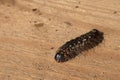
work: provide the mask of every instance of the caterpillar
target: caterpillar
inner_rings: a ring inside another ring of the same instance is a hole
[[[103,32],[100,31],[96,29],[92,29],[92,30],[78,37],[76,37],[76,38],[71,40],[67,42],[58,49],[55,55],[55,57],[54,57],[57,62],[63,62],[68,61],[68,60],[73,58],[77,56],[79,54],[85,51],[87,51],[92,48],[93,48],[103,41],[104,37],[103,34],[104,36]]]

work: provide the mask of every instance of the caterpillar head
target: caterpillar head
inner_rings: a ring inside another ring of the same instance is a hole
[[[64,62],[65,61],[65,57],[64,54],[58,53],[55,55],[55,60],[58,62]]]

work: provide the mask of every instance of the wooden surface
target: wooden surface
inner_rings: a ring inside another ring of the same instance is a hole
[[[120,0],[0,0],[0,80],[119,80],[120,78]],[[54,60],[54,56],[58,48],[67,41],[81,35],[89,31],[94,28],[95,28],[103,32],[105,38],[104,42],[95,48],[76,57],[75,58],[64,63],[58,63]]]

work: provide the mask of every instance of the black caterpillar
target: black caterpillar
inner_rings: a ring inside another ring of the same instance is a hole
[[[96,46],[103,41],[104,37],[103,36],[103,32],[98,31],[100,30],[94,29],[89,32],[80,36],[81,37],[78,37],[67,42],[62,46],[59,48],[55,56],[55,60],[58,62],[63,62],[67,61],[72,58],[73,58],[79,54],[84,51],[86,51]]]

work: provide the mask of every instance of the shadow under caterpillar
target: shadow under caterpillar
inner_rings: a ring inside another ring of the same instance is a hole
[[[86,51],[96,46],[103,41],[104,37],[103,36],[103,32],[100,31],[96,29],[92,29],[91,31],[85,34],[81,35],[81,36],[71,40],[67,42],[58,49],[56,55],[55,56],[55,60],[58,62],[63,62],[67,61],[72,58],[73,58],[84,51]]]

